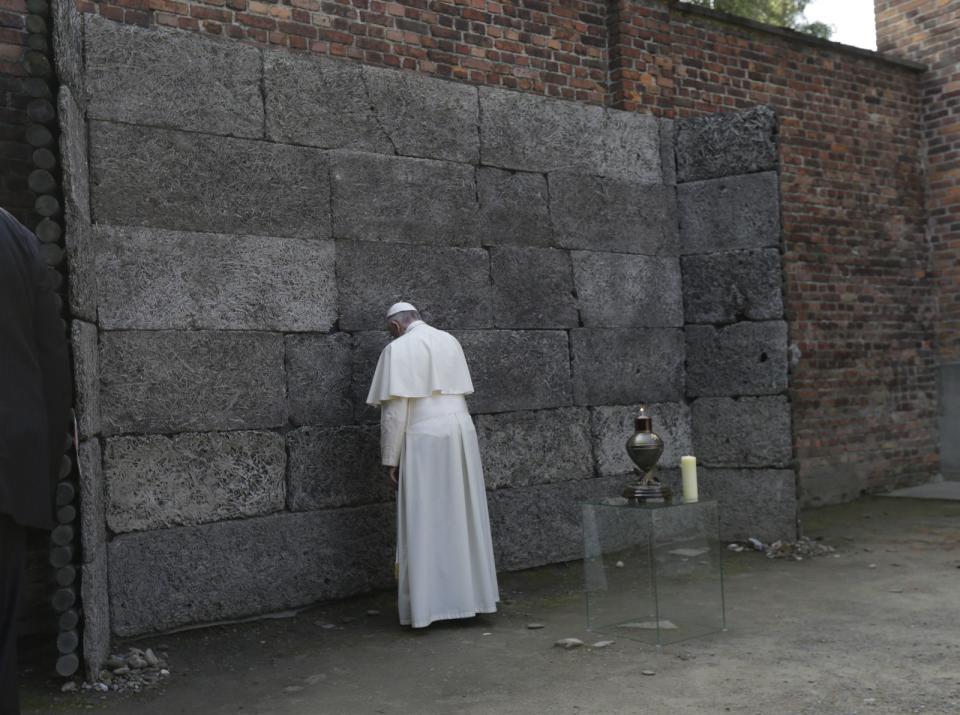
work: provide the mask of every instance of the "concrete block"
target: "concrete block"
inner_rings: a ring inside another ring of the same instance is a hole
[[[494,323],[499,328],[552,328],[575,327],[579,325],[569,253],[555,249],[503,246],[490,248],[490,273],[492,280]]]
[[[481,163],[488,166],[537,172],[564,170],[622,178],[643,183],[660,183],[661,177],[659,132],[656,117],[497,89],[480,88],[480,117]]]
[[[96,438],[81,442],[78,446],[80,501],[79,510],[80,516],[81,560],[84,564],[105,556],[106,535],[105,496],[102,458],[100,444]]]
[[[366,242],[337,241],[337,274],[340,298],[340,328],[345,330],[386,329],[385,311],[395,301],[406,300],[416,305],[426,320],[437,327],[490,327],[493,323],[488,253],[480,248],[427,247]]]
[[[623,406],[600,406],[591,410],[591,432],[598,473],[603,476],[621,475],[632,472],[635,468],[625,449],[626,443],[634,433],[634,419],[639,413],[641,405]],[[658,462],[658,468],[677,468],[683,455],[694,454],[690,410],[684,402],[662,402],[642,405],[653,420],[653,430],[664,441],[664,450]]]
[[[95,15],[87,15],[85,31],[86,85],[89,118],[245,137],[263,137],[264,111],[260,90],[261,56],[259,49],[239,43],[213,40],[194,33],[121,24]]]
[[[550,215],[547,180],[543,174],[514,172],[488,167],[480,167],[476,174],[480,211],[479,217],[481,240],[484,245],[548,246],[552,243],[553,232]]]
[[[682,260],[684,317],[687,323],[731,323],[740,320],[771,320],[783,318],[784,310],[782,296],[783,273],[779,251],[773,248],[684,256]]]
[[[71,315],[91,321],[96,321],[97,311],[97,277],[95,263],[95,251],[90,232],[90,195],[88,169],[87,125],[82,111],[69,87],[61,86],[58,92],[58,119],[60,130],[60,151],[64,213],[65,241],[70,275],[69,296]]]
[[[329,335],[289,335],[285,337],[285,363],[287,379],[287,396],[290,418],[296,425],[322,425],[333,426],[352,422],[354,407],[351,389],[353,365],[354,339],[346,333],[336,333]]]
[[[196,433],[111,438],[106,440],[104,464],[107,499],[107,521],[113,533],[121,533],[199,524],[271,513],[284,509],[286,455],[283,437],[274,432],[250,432]]]
[[[630,405],[642,402],[657,402],[678,401],[683,398],[684,372],[684,339],[682,330],[670,328],[653,328],[645,330],[627,329],[579,329],[570,332],[575,405]]]
[[[333,209],[333,229],[335,238],[449,246],[479,246],[476,188],[473,167],[454,163],[367,154],[339,153],[332,159]]]
[[[678,255],[679,249],[677,234],[676,189],[671,186],[638,183],[629,181],[561,172],[549,176],[551,209],[557,233],[555,240],[560,247],[600,251],[654,255]]]
[[[488,494],[488,504],[496,563],[499,570],[518,570],[556,562],[583,559],[582,511],[580,503],[586,500],[618,496],[623,487],[623,478],[602,478],[537,485],[528,487],[497,490]]]
[[[683,311],[680,264],[676,257],[627,255],[616,253],[573,251],[572,256],[574,278],[582,322],[585,327],[609,328],[622,327],[682,327],[684,320]]]
[[[760,397],[720,398],[705,397],[697,399],[692,405],[694,440],[699,463],[707,467],[788,467],[792,457],[792,443],[790,405],[785,395]]]
[[[305,427],[288,433],[288,449],[290,456],[288,486],[288,508],[293,511],[299,511],[387,502],[393,500],[393,491],[387,480],[380,462],[379,431],[373,426],[345,426],[331,428]]]
[[[718,113],[677,121],[676,148],[678,181],[683,182],[769,170],[776,168],[778,162],[777,125],[776,115],[770,107],[759,106],[735,113]]]
[[[717,500],[720,523],[720,538],[725,541],[744,540],[752,536],[767,544],[779,540],[796,540],[797,534],[796,474],[790,469],[698,469],[698,483],[700,500]],[[681,493],[680,477],[678,473],[663,480],[677,493]]]
[[[322,57],[318,58],[278,51],[264,52],[264,84],[267,137],[275,141],[309,145],[323,148],[392,153],[396,153],[372,105],[361,64]]]
[[[674,120],[662,118],[659,121],[660,148],[662,175],[662,183],[668,185],[675,185],[677,182],[676,159],[676,124]]]
[[[329,180],[327,155],[316,149],[200,134],[105,123],[94,120],[90,128],[91,147],[90,160],[94,219],[99,223],[142,226],[201,232],[325,239],[330,236]]]
[[[83,16],[78,9],[76,3],[71,0],[52,0],[50,7],[53,23],[52,34],[54,59],[57,79],[62,87],[69,87],[81,102],[85,96],[83,77]]]
[[[101,416],[100,403],[100,378],[97,328],[93,325],[76,319],[71,325],[71,345],[73,360],[75,395],[75,410],[79,435],[83,440],[100,433]]]
[[[476,164],[479,159],[479,102],[476,88],[462,83],[379,67],[363,66],[362,75],[376,119],[398,155],[427,158]]]
[[[386,587],[393,583],[392,566],[394,554],[395,504],[369,507],[293,513],[123,535],[112,540],[109,546],[110,568],[110,600],[114,634],[124,637],[167,630],[188,624],[207,623],[283,610]]]
[[[83,620],[82,631],[82,649],[84,670],[88,681],[93,682],[99,679],[99,673],[110,654],[111,638],[110,606],[108,584],[108,558],[105,550],[99,558],[82,566],[81,575],[81,604]]]
[[[104,434],[244,429],[281,426],[286,420],[284,388],[282,335],[245,332],[217,332],[143,331],[106,333],[102,336],[100,355],[102,421]]]
[[[291,238],[186,233],[139,227],[98,227],[95,231],[98,247],[98,273],[103,290],[99,314],[101,326],[106,329],[239,329],[289,331],[328,331],[337,319],[337,301],[334,245],[332,241],[307,241]]]
[[[729,396],[774,394],[786,391],[788,384],[787,348],[787,326],[785,322],[773,321],[760,323],[744,322],[721,328],[706,326],[686,326],[687,379],[687,396]]]
[[[587,479],[593,476],[593,462],[589,431],[589,413],[583,408],[563,408],[559,409],[486,415],[480,415],[476,421],[486,484],[489,489],[512,488],[538,484]]]
[[[484,413],[539,409],[571,405],[570,367],[566,333],[562,331],[496,331],[457,331],[453,334],[460,340],[470,369],[475,392],[468,400],[471,412]]]
[[[379,422],[380,414],[380,408],[368,406],[365,402],[379,357],[383,349],[392,340],[386,329],[378,331],[362,332],[355,335],[356,344],[353,359],[353,377],[351,387],[351,393],[354,410],[355,421],[362,423]]]
[[[779,248],[781,240],[778,176],[776,172],[763,173],[694,182],[678,186],[679,221],[681,246],[683,254],[706,253],[739,249]]]

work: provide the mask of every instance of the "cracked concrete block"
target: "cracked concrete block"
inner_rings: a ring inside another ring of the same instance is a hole
[[[478,416],[476,422],[486,485],[490,489],[522,487],[538,484],[587,479],[593,476],[593,462],[589,431],[589,413],[584,408],[560,408],[562,409],[519,412]]]
[[[85,94],[83,79],[83,17],[73,0],[52,0],[50,6],[53,22],[52,35],[56,75],[61,87],[69,87],[79,101],[83,101]]]
[[[699,464],[708,467],[787,467],[792,457],[792,443],[790,405],[785,395],[764,397],[720,398],[706,397],[695,400],[692,405],[694,440]]]
[[[780,253],[776,248],[751,250],[684,256],[682,260],[684,317],[687,323],[730,323],[742,320],[770,320],[783,318],[784,312],[782,293],[783,278]]]
[[[479,167],[476,175],[480,208],[479,216],[481,240],[484,245],[549,246],[553,237],[549,206],[549,194],[546,177],[541,174],[514,172],[488,167]]]
[[[383,130],[390,140],[398,155],[447,160],[476,164],[479,159],[479,101],[476,87],[419,74],[363,65],[362,71],[373,109]]]
[[[337,333],[329,335],[289,335],[285,337],[285,363],[287,379],[287,395],[290,418],[296,425],[320,425],[333,426],[352,422],[354,411],[351,387],[353,371],[354,338],[347,333]]]
[[[105,662],[110,655],[111,637],[110,609],[108,583],[109,576],[107,552],[103,551],[99,558],[82,566],[81,575],[81,605],[83,617],[82,638],[82,650],[84,666],[88,681],[93,682],[97,680]]]
[[[380,408],[368,406],[365,402],[380,354],[385,346],[391,341],[391,335],[384,329],[378,331],[360,332],[355,335],[356,342],[353,360],[353,375],[351,390],[355,421],[363,423],[379,422],[380,414]]]
[[[337,153],[332,161],[333,207],[333,229],[335,238],[357,240],[450,246],[479,246],[476,189],[473,167],[455,163],[368,154]]]
[[[105,555],[106,536],[105,499],[103,469],[100,442],[95,438],[79,443],[78,448],[78,455],[80,498],[79,511],[80,515],[81,559],[82,563],[88,563]]]
[[[788,388],[787,353],[787,324],[781,321],[757,322],[744,322],[720,328],[709,326],[686,326],[687,379],[687,395],[692,397],[703,396],[729,396],[774,394],[782,392]]]
[[[684,254],[707,253],[740,249],[776,248],[780,246],[781,238],[778,177],[775,171],[688,183],[678,186],[679,221],[681,246]]]
[[[677,121],[676,142],[677,170],[678,180],[683,182],[770,170],[777,166],[778,158],[776,114],[769,106],[759,106],[736,113],[719,113]]]
[[[571,404],[570,371],[566,333],[562,331],[547,331],[473,330],[452,332],[462,344],[476,392],[467,399],[472,413],[501,412],[559,407]]]
[[[104,459],[107,522],[114,533],[151,530],[261,515],[283,510],[285,503],[285,479],[286,455],[283,436],[274,433],[249,431],[201,433],[110,438],[106,440]]]
[[[105,434],[245,429],[281,426],[286,421],[283,368],[283,338],[277,334],[230,331],[158,331],[104,332],[100,347],[101,399],[103,430]]]
[[[677,182],[676,159],[675,147],[676,124],[674,120],[662,118],[659,121],[660,148],[662,172],[662,183],[668,185],[675,185]]]
[[[102,226],[95,229],[98,247],[98,272],[103,290],[99,314],[101,326],[106,329],[241,329],[287,331],[327,331],[337,320],[337,297],[335,275],[335,251],[333,241],[306,241],[292,238],[186,233],[147,228]]]
[[[655,255],[676,255],[680,252],[677,233],[676,192],[674,187],[561,172],[548,175],[552,215],[557,233],[555,240],[559,247],[601,251]]]
[[[603,328],[628,327],[682,327],[684,322],[682,298],[680,264],[676,257],[628,255],[611,253],[572,251],[573,273],[583,326]]]
[[[288,433],[288,449],[290,456],[288,483],[288,505],[290,510],[299,511],[359,505],[392,501],[394,493],[385,476],[380,460],[379,432],[375,426],[343,426],[331,428],[305,427]]]
[[[634,419],[639,413],[641,404],[625,406],[600,406],[591,410],[591,431],[598,473],[603,476],[621,475],[633,471],[635,467],[625,449],[626,443],[634,433]],[[663,402],[642,405],[653,420],[653,431],[660,436],[664,443],[664,450],[658,462],[658,468],[679,468],[680,456],[693,454],[693,446],[690,409],[684,402]]]
[[[488,504],[497,570],[518,570],[551,563],[583,559],[582,501],[619,495],[623,487],[623,477],[579,480],[508,489],[499,489],[488,494]]]
[[[71,346],[73,362],[75,393],[75,409],[78,431],[81,439],[86,439],[100,432],[101,417],[100,402],[100,379],[97,329],[95,325],[75,319],[71,324]]]
[[[683,398],[684,370],[684,339],[682,330],[673,328],[651,328],[643,330],[631,329],[578,329],[570,332],[575,405],[630,405],[641,402],[657,402],[678,401]]]
[[[294,513],[121,535],[109,544],[111,612],[114,634],[123,637],[163,631],[190,624],[207,623],[283,610],[387,587],[393,582],[395,504]]]
[[[516,92],[480,87],[480,117],[481,163],[485,165],[536,172],[549,172],[563,170],[621,178],[642,183],[659,183],[661,179],[659,130],[656,117]]]
[[[106,123],[95,121],[90,126],[92,200],[94,219],[99,223],[153,227],[200,232],[307,238],[329,238],[330,232],[328,157],[317,149],[232,138]]]
[[[471,328],[490,327],[493,323],[488,253],[479,248],[426,247],[368,242],[337,241],[337,273],[340,297],[340,328],[345,330],[386,329],[385,311],[394,301],[409,301],[417,306],[426,321],[440,328]]]
[[[86,85],[89,118],[253,138],[263,136],[264,112],[260,90],[261,58],[259,49],[239,43],[209,39],[194,33],[121,24],[95,15],[87,15],[85,31]]]
[[[61,86],[58,92],[58,120],[60,131],[60,153],[64,207],[65,242],[70,276],[69,287],[69,301],[72,315],[95,322],[97,315],[97,276],[95,264],[95,250],[90,231],[87,126],[81,107],[77,104],[75,96],[67,86]]]
[[[264,52],[264,83],[267,137],[275,141],[303,144],[324,148],[393,153],[394,148],[379,121],[366,88],[362,68],[359,63],[273,51]]]
[[[714,469],[698,468],[698,484],[700,500],[717,500],[720,525],[720,538],[724,541],[743,541],[752,537],[769,544],[777,540],[795,540],[797,536],[797,515],[796,476],[792,469]],[[675,493],[682,493],[680,474],[665,474],[664,483],[671,487]]]
[[[565,251],[544,248],[512,247],[503,246],[490,248],[490,256],[495,326],[499,328],[552,328],[577,327],[578,319],[570,255]]]

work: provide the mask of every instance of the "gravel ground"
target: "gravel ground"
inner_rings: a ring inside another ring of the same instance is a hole
[[[727,632],[660,648],[620,637],[604,648],[591,645],[610,636],[585,631],[580,563],[571,563],[502,576],[501,589],[507,601],[499,615],[439,624],[415,633],[395,625],[393,593],[382,593],[320,606],[288,618],[220,626],[117,644],[118,654],[132,647],[166,653],[170,675],[139,692],[60,691],[64,681],[41,676],[51,656],[41,647],[28,655],[23,693],[25,715],[64,713],[171,715],[181,713],[307,715],[346,713],[430,714],[679,713],[770,715],[855,715],[960,714],[960,502],[873,498],[803,514],[804,534],[836,550],[802,560],[766,558],[762,552],[725,550]],[[561,638],[580,638],[586,645],[568,649],[553,646]]]

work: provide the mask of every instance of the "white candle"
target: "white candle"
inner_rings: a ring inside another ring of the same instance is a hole
[[[684,503],[698,502],[698,491],[696,467],[696,458],[693,456],[681,456],[682,487]]]

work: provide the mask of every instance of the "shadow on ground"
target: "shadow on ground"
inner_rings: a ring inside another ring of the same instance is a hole
[[[308,715],[346,713],[430,714],[463,713],[645,713],[852,715],[958,714],[960,704],[960,502],[873,498],[804,513],[803,532],[837,548],[836,555],[800,561],[771,561],[756,553],[725,553],[728,632],[660,649],[631,640],[619,640],[609,648],[564,650],[551,646],[558,638],[575,637],[591,643],[601,637],[585,632],[580,566],[577,562],[502,576],[505,604],[498,615],[436,625],[416,633],[395,625],[393,594],[385,593],[328,604],[289,618],[209,628],[137,641],[134,645],[169,651],[172,676],[159,687],[135,694],[59,693],[61,682],[39,676],[53,654],[34,649],[25,669],[24,715],[63,713],[174,715],[179,713]],[[541,631],[526,628],[532,620],[546,625]]]

